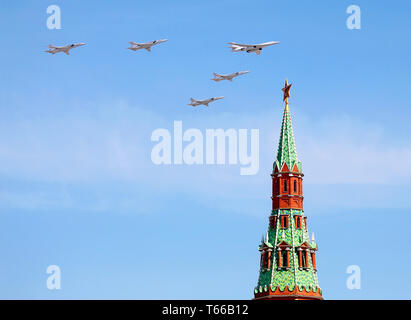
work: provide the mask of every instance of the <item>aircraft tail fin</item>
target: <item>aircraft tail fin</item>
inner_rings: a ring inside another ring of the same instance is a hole
[[[49,43],[48,48],[52,49],[56,49],[56,47],[50,44]]]

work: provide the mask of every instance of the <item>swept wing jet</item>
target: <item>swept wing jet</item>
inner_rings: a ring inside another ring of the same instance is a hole
[[[249,73],[249,71],[239,71],[241,72],[230,73],[232,74],[222,75],[217,73],[213,73],[214,77],[214,78],[210,79],[213,80],[217,82],[219,81],[226,80],[232,81],[233,79],[234,78],[241,75]]]
[[[66,53],[67,55],[71,54],[69,52],[70,50],[87,44],[83,43],[75,43],[77,44],[72,44],[64,46],[60,46],[48,45],[49,49],[45,51],[54,55],[55,53],[62,52]]]
[[[151,51],[151,47],[158,44],[168,41],[168,39],[163,39],[159,40],[155,40],[150,42],[144,43],[138,43],[131,41],[129,42],[130,46],[128,49],[135,51],[142,49],[145,49],[150,52]]]
[[[213,97],[208,99],[202,100],[198,100],[191,98],[190,99],[191,103],[187,105],[189,105],[195,107],[200,105],[204,105],[208,107],[208,105],[209,103],[217,100],[225,98],[222,96],[220,97]]]
[[[268,46],[274,45],[279,43],[279,41],[270,41],[272,42],[268,42],[260,44],[253,45],[245,44],[241,44],[233,42],[229,42],[230,46],[232,52],[237,52],[244,51],[248,53],[253,52],[254,52],[258,55],[260,55],[262,49]]]

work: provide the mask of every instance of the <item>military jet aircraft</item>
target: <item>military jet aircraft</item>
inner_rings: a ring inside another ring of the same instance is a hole
[[[217,100],[225,98],[222,96],[220,97],[213,97],[208,99],[202,100],[198,100],[191,98],[190,97],[191,103],[187,105],[189,105],[195,107],[200,105],[204,105],[208,107],[208,105],[209,103]]]
[[[232,52],[246,51],[247,53],[254,52],[258,55],[260,55],[262,49],[268,46],[274,45],[279,43],[279,41],[270,41],[272,42],[268,42],[260,44],[252,45],[235,43],[233,42],[229,42],[230,46]]]
[[[159,40],[155,40],[150,42],[144,43],[138,43],[131,41],[129,42],[130,46],[128,49],[135,51],[142,49],[145,49],[150,52],[151,51],[151,47],[158,44],[168,41],[168,39],[163,39]]]
[[[249,73],[249,71],[239,71],[241,72],[237,72],[225,75],[221,75],[213,72],[214,78],[210,79],[218,82],[218,81],[227,80],[232,81],[234,77],[236,77],[245,74]]]
[[[74,48],[76,48],[87,44],[85,43],[75,43],[77,44],[73,44],[57,47],[59,46],[48,45],[49,49],[45,51],[54,55],[55,53],[62,52],[66,53],[68,55],[70,54],[69,51]]]

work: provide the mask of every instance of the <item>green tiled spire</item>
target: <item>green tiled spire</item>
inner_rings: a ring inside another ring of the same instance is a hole
[[[279,171],[285,162],[291,171],[296,162],[301,172],[301,164],[298,160],[297,152],[293,133],[291,115],[290,113],[287,98],[283,116],[280,137],[277,154],[276,160],[274,164],[274,168],[275,168],[276,163]]]

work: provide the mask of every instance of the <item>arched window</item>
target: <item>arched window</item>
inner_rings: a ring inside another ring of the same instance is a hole
[[[287,180],[284,180],[284,183],[283,188],[285,194],[287,191]]]
[[[297,180],[294,180],[294,193],[297,193]]]
[[[278,195],[280,193],[279,186],[279,181],[277,178],[275,185],[275,191]]]

